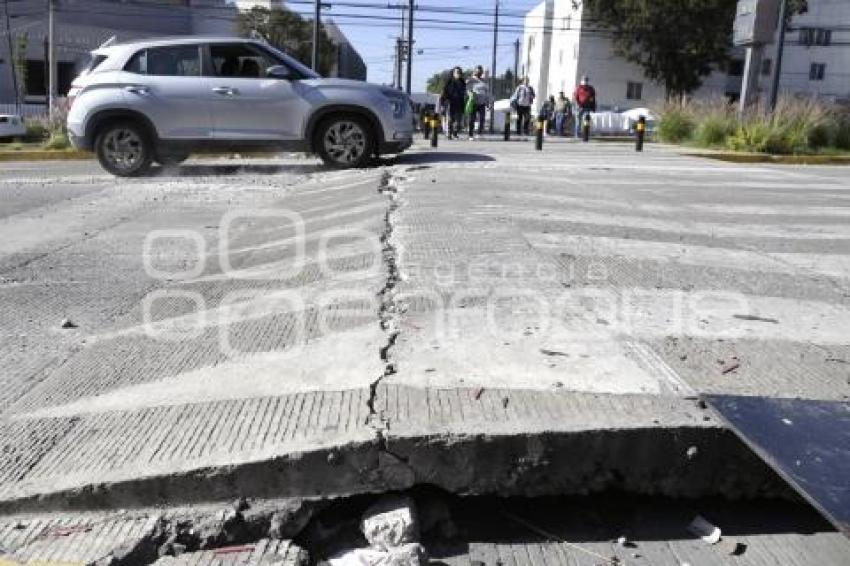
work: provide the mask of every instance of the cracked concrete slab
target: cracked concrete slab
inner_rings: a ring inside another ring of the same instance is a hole
[[[325,172],[308,160],[285,157],[234,165],[223,160],[195,163],[155,179],[106,181],[91,164],[49,164],[34,182],[26,168],[0,173],[0,191],[16,201],[1,227],[12,239],[0,252],[0,333],[5,364],[0,409],[0,506],[7,512],[33,507],[104,507],[252,496],[330,495],[398,489],[426,481],[460,492],[542,493],[548,490],[581,493],[625,486],[634,492],[682,495],[779,493],[782,487],[692,400],[701,392],[847,398],[847,359],[850,233],[841,221],[850,211],[850,184],[833,169],[714,164],[655,148],[638,157],[625,145],[553,143],[541,154],[528,145],[459,142],[436,151],[421,147],[372,171]],[[684,455],[694,444],[711,457],[706,471],[690,468]],[[64,188],[57,199],[26,192],[35,182]],[[75,329],[57,328],[66,316],[79,323]],[[737,368],[721,371],[733,357]]]

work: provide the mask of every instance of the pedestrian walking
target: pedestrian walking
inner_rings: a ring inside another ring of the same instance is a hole
[[[478,136],[483,135],[486,117],[486,111],[490,103],[490,96],[489,87],[483,67],[479,65],[475,69],[473,74],[467,82],[467,88],[469,99],[469,137],[471,141],[474,137],[474,127],[477,119],[478,123]]]
[[[555,129],[556,135],[562,137],[566,135],[566,129],[567,123],[572,112],[571,107],[570,100],[566,97],[564,92],[560,92],[555,104]]]
[[[576,108],[575,134],[576,138],[580,137],[582,125],[586,116],[597,111],[596,92],[593,86],[589,85],[589,77],[585,75],[582,77],[580,85],[576,88],[573,97]]]
[[[517,135],[528,135],[530,126],[531,116],[531,108],[535,98],[534,88],[530,86],[528,77],[524,77],[511,97],[511,105],[517,115],[517,127],[516,129]]]
[[[466,99],[466,85],[461,67],[455,67],[452,72],[452,76],[446,84],[441,97],[441,101],[443,108],[447,109],[448,125],[447,139],[457,138],[462,130],[463,122],[464,107]]]
[[[544,102],[541,108],[540,117],[545,123],[546,133],[551,134],[554,130],[554,123],[555,103],[556,105],[555,97],[550,95],[549,99]]]

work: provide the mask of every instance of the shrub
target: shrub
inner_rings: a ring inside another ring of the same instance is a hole
[[[661,113],[658,122],[656,131],[660,140],[670,143],[680,143],[688,140],[692,137],[695,127],[695,123],[693,118],[685,107],[677,107],[669,104]]]
[[[24,139],[29,142],[42,142],[49,137],[49,130],[44,122],[36,119],[37,120],[26,120],[26,131]]]
[[[50,137],[43,145],[44,149],[57,150],[70,148],[70,143],[68,139],[67,134],[63,132],[54,132]]]
[[[712,114],[707,116],[697,125],[694,137],[695,142],[700,146],[707,147],[721,146],[725,144],[728,138],[736,132],[738,125],[736,119],[731,116],[719,114]]]

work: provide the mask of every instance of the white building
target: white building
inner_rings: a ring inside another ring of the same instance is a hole
[[[603,109],[627,109],[646,106],[664,98],[665,94],[663,86],[647,78],[640,67],[614,54],[610,36],[586,19],[582,3],[571,0],[545,0],[526,14],[519,76],[528,76],[537,93],[537,103],[562,91],[570,98],[582,75],[588,75],[597,92],[599,106]],[[787,35],[780,87],[784,91],[803,94],[813,94],[839,100],[850,97],[850,0],[809,0],[809,12],[793,19]],[[705,78],[695,96],[739,98],[743,72],[743,50],[733,50],[733,62],[728,73],[716,72]],[[770,89],[776,45],[767,46],[760,84],[762,93]]]
[[[795,16],[790,23],[786,38],[780,78],[780,92],[815,95],[837,102],[850,103],[850,0],[810,0],[807,13]],[[776,44],[767,47],[759,91],[763,93],[770,90],[770,77],[776,50]]]

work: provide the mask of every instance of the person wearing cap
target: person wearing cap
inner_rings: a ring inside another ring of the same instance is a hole
[[[575,134],[576,138],[581,137],[581,129],[585,116],[597,111],[596,92],[594,87],[589,84],[589,79],[586,75],[582,77],[580,85],[575,90],[573,98],[576,108]]]

